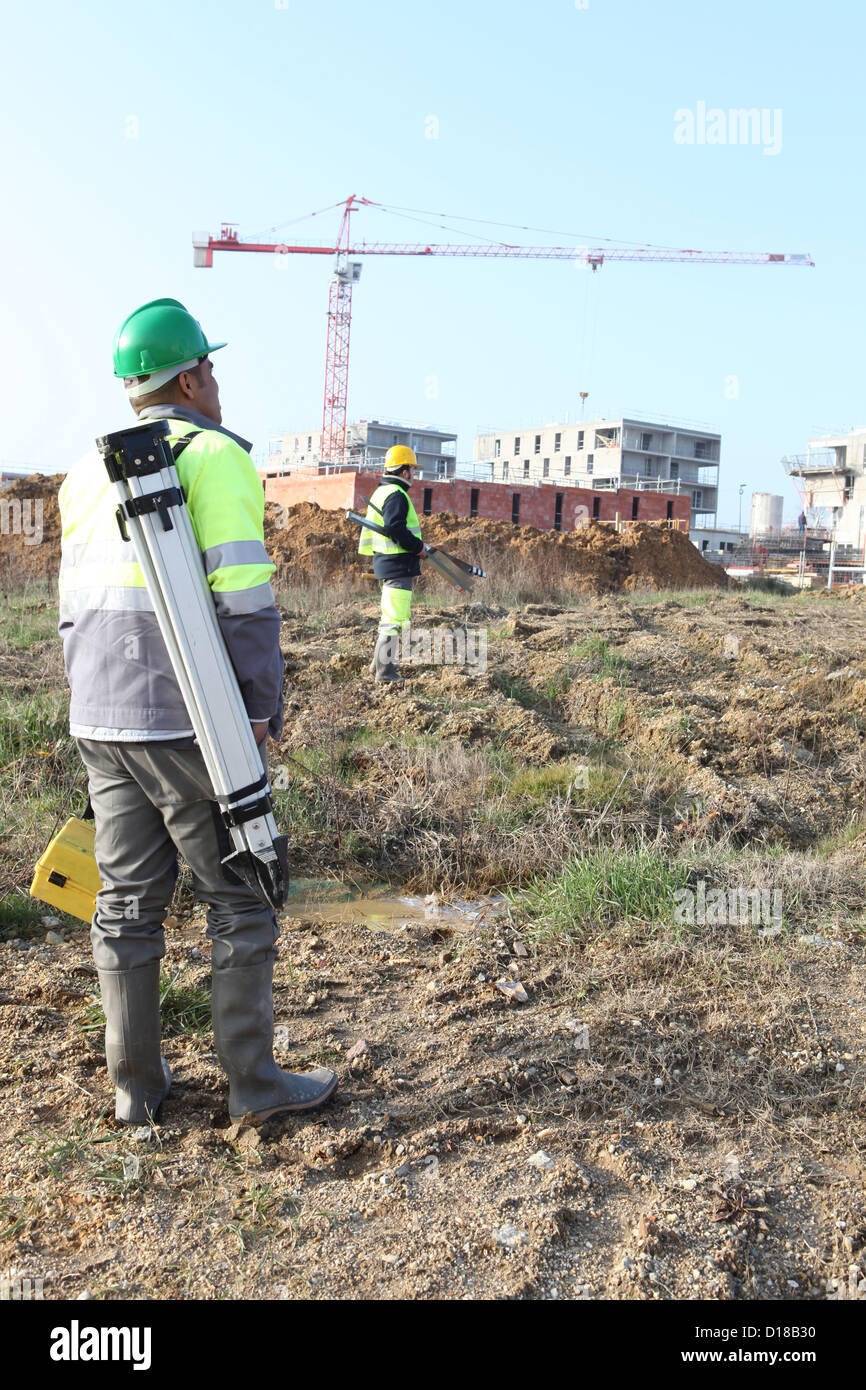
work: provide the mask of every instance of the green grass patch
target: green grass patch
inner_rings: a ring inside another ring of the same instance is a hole
[[[507,672],[497,672],[494,679],[497,686],[506,697],[515,701],[525,708],[532,708],[537,700],[537,695],[522,679]]]
[[[537,935],[565,937],[575,941],[585,941],[600,931],[649,925],[657,929],[674,924],[675,892],[688,886],[689,872],[686,865],[676,863],[654,850],[642,847],[600,845],[583,856],[570,861],[556,877],[533,884],[524,905],[534,923]]]
[[[17,701],[5,695],[0,703],[0,763],[4,763],[28,753],[48,753],[58,741],[69,741],[68,722],[68,697],[66,693],[57,691],[46,694],[38,694]]]
[[[211,1025],[211,1003],[210,990],[202,984],[186,979],[182,971],[170,974],[163,973],[160,982],[160,1011],[164,1035],[168,1036],[180,1034],[205,1032]]]
[[[163,972],[160,981],[160,1010],[162,1033],[167,1037],[208,1031],[211,1021],[211,1001],[210,990],[202,984],[184,978],[184,972]],[[87,1003],[80,1018],[82,1030],[87,1033],[100,1034],[104,1032],[106,1021],[100,998],[96,996]]]
[[[565,763],[547,765],[542,767],[527,767],[513,778],[510,789],[516,797],[527,796],[539,801],[545,801],[554,795],[566,792],[575,779],[576,770],[573,765]]]
[[[622,699],[617,699],[606,709],[600,724],[602,733],[607,740],[615,740],[618,736],[622,729],[628,712],[627,702]]]
[[[46,583],[30,582],[22,589],[13,590],[0,595],[0,632],[3,640],[9,648],[16,650],[26,650],[43,641],[51,639],[60,642],[57,630],[58,618],[57,602]]]
[[[93,1144],[116,1142],[116,1134],[100,1135],[98,1132],[105,1110],[94,1120],[82,1119],[74,1122],[65,1135],[55,1138],[43,1129],[34,1135],[23,1136],[23,1142],[37,1149],[41,1171],[57,1178],[62,1177],[70,1165],[82,1162]]]
[[[594,675],[599,679],[611,677],[623,683],[628,670],[628,664],[623,656],[612,648],[600,634],[593,633],[573,645],[570,652],[571,660],[583,666],[588,666]]]
[[[20,895],[14,895],[0,900],[0,939],[4,940],[31,935],[38,930],[42,930],[41,913],[54,911],[46,905],[41,905]]]
[[[724,590],[713,588],[708,589],[682,590],[673,591],[665,596],[674,599],[681,607],[688,608],[703,607],[714,599],[722,596]]]

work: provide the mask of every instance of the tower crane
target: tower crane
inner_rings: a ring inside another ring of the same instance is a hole
[[[273,243],[256,240],[241,240],[235,224],[223,222],[219,236],[193,235],[194,266],[211,269],[215,251],[335,257],[335,265],[329,289],[326,360],[320,462],[342,465],[345,453],[352,289],[361,276],[361,257],[377,255],[400,256],[568,260],[585,263],[595,273],[608,261],[673,262],[711,264],[814,266],[809,254],[711,251],[643,245],[629,246],[530,246],[490,240],[480,243],[396,243],[352,241],[351,218],[358,207],[374,207],[384,211],[402,211],[353,194],[334,208],[342,208],[342,220],[334,245]]]

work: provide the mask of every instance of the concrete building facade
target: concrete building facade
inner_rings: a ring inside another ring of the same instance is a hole
[[[838,544],[861,549],[866,545],[866,426],[845,434],[826,436],[810,440],[806,454],[782,458],[782,465],[788,475],[796,479],[803,498],[810,527],[824,527],[835,533]]]
[[[541,483],[560,486],[659,492],[688,499],[692,528],[714,527],[717,519],[721,435],[678,425],[622,417],[570,424],[561,423],[478,433],[474,440],[474,460],[479,464],[492,463],[494,480],[511,484]]]
[[[440,431],[430,426],[417,426],[385,420],[351,422],[347,427],[346,450],[346,467],[356,471],[374,470],[380,472],[388,449],[395,444],[407,445],[415,451],[423,477],[451,477],[455,472],[456,434]],[[321,449],[322,429],[316,429],[274,436],[269,438],[266,476],[273,477],[288,473],[315,472],[321,468]]]

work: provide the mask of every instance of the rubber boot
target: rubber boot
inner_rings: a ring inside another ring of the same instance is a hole
[[[129,1124],[146,1125],[155,1115],[161,1103],[169,1093],[172,1079],[168,1065],[160,1053],[159,962],[155,961],[137,969],[122,971],[98,971],[106,1022],[105,1039],[108,1072],[116,1087],[115,1118]]]
[[[378,635],[373,657],[370,668],[373,672],[377,682],[396,682],[402,680],[400,670],[394,658],[394,651],[397,641],[397,636],[391,632],[385,632]]]
[[[337,1074],[326,1067],[302,1074],[283,1071],[273,1059],[273,958],[257,965],[213,971],[212,981],[212,1018],[217,1055],[229,1079],[229,1117],[235,1124],[250,1114],[259,1122],[283,1113],[318,1109],[330,1099],[337,1087]]]

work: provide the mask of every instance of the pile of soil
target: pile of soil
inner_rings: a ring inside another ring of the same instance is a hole
[[[558,586],[584,593],[606,593],[624,590],[727,587],[729,582],[722,569],[706,562],[684,533],[641,522],[619,534],[603,522],[590,521],[577,532],[557,533],[490,520],[462,518],[442,512],[424,519],[424,537],[428,543],[454,552],[484,567],[493,579],[524,578],[529,570],[551,588]],[[265,513],[265,540],[282,583],[297,584],[359,580],[371,567],[357,553],[359,529],[340,512],[327,510],[309,502],[287,507],[268,502]],[[12,567],[40,577],[56,574],[60,561],[60,520],[56,494],[64,475],[36,475],[15,481],[0,492],[5,502],[35,505],[41,503],[42,538],[39,544],[12,523],[4,524],[4,555]]]
[[[423,532],[426,543],[451,551],[485,568],[492,578],[523,574],[529,567],[542,571],[552,584],[592,594],[624,590],[729,587],[724,571],[706,561],[683,532],[641,522],[620,533],[602,522],[590,521],[578,531],[559,533],[498,521],[463,518],[445,512],[423,518]],[[357,578],[370,567],[357,554],[359,530],[341,514],[308,502],[286,507],[270,503],[266,507],[266,543],[282,579],[288,582],[332,581],[341,577]]]
[[[56,574],[59,567],[61,527],[57,494],[65,474],[47,475],[37,474],[17,479],[0,490],[0,499],[4,504],[2,516],[2,553],[5,563],[16,571],[40,577]]]

